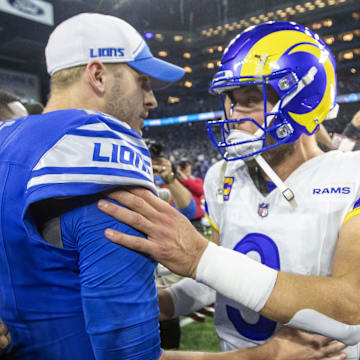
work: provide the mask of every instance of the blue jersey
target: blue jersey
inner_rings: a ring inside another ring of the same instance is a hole
[[[118,186],[139,185],[154,191],[150,155],[142,139],[124,123],[102,113],[91,113],[79,110],[64,110],[0,123],[0,185],[1,189],[0,262],[0,314],[9,327],[12,337],[10,358],[46,360],[53,359],[157,359],[161,353],[157,319],[158,315],[157,294],[153,275],[156,264],[150,257],[131,251],[108,241],[103,234],[106,227],[141,236],[132,229],[100,212],[96,206],[97,199],[101,197],[101,192]],[[60,245],[45,241],[41,234],[41,225],[58,219]]]

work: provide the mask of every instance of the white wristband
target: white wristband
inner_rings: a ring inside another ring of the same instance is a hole
[[[247,256],[238,252],[218,246],[210,241],[200,260],[197,269],[196,276],[196,280],[211,287],[225,296],[257,312],[261,310],[271,294],[277,278],[277,271],[251,259]]]
[[[302,309],[296,313],[292,319],[285,325],[298,328],[302,330],[318,333],[332,338],[340,341],[348,345],[354,345],[360,342],[360,325],[349,325],[340,322],[327,316],[312,309]]]
[[[207,286],[197,282],[194,280],[189,278],[185,278],[174,284],[169,288],[166,289],[171,295],[174,307],[174,311],[173,318],[185,315],[201,309],[205,306],[207,306],[215,302],[215,291]]]

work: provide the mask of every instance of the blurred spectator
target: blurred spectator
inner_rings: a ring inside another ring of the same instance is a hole
[[[41,103],[34,100],[31,100],[27,102],[23,102],[23,104],[28,113],[33,115],[36,114],[41,114],[43,111],[44,107]]]
[[[186,159],[182,159],[179,163],[177,167],[177,177],[181,184],[187,188],[191,193],[195,201],[196,205],[196,213],[191,222],[196,227],[198,231],[202,232],[202,228],[201,219],[204,215],[203,209],[201,207],[201,202],[204,197],[203,182],[201,178],[192,176],[192,165],[190,161]]]
[[[0,121],[9,120],[29,115],[28,114],[28,112],[24,106],[21,102],[20,99],[13,95],[9,93],[4,91],[0,91]]]
[[[342,134],[352,139],[356,140],[356,143],[353,149],[354,150],[360,150],[360,111],[356,112],[352,119],[345,128]]]

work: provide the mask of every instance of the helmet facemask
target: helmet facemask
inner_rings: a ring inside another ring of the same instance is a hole
[[[220,95],[222,106],[224,110],[224,119],[216,121],[210,121],[207,126],[211,140],[226,161],[230,161],[239,159],[250,160],[256,155],[273,148],[281,144],[289,142],[289,137],[294,134],[294,129],[281,113],[282,106],[284,99],[296,89],[298,81],[296,76],[285,70],[286,71],[276,72],[270,75],[261,77],[231,77],[224,82],[224,78],[215,76],[211,86],[211,93]],[[263,112],[262,123],[251,117],[241,118],[234,118],[232,113],[237,101],[231,96],[234,90],[245,86],[248,87],[256,87],[261,93],[261,99],[258,100],[263,102]],[[288,91],[283,94],[281,98],[271,86],[270,83],[275,81],[284,84]],[[248,132],[240,129],[238,125],[245,122],[250,122],[255,125],[257,130],[253,133]],[[269,109],[269,104],[274,106]]]

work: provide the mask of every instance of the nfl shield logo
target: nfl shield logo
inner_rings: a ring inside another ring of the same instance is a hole
[[[258,209],[258,215],[261,217],[266,217],[268,215],[269,205],[270,204],[264,203],[260,203]]]

